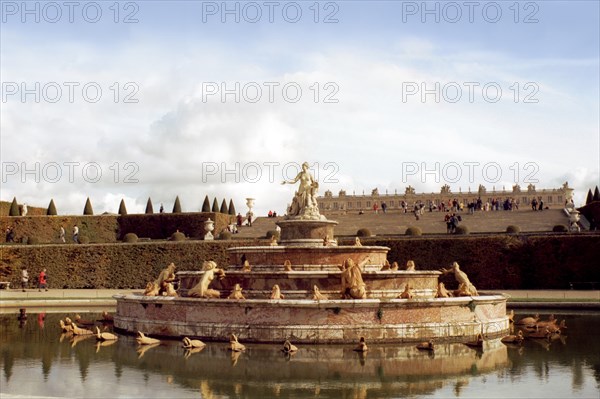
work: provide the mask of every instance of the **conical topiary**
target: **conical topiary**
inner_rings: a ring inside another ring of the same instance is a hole
[[[234,200],[230,199],[228,210],[229,210],[229,215],[236,215],[236,212],[233,201]]]
[[[206,194],[202,207],[202,212],[209,212],[211,211],[210,206],[210,202],[208,197]]]
[[[172,213],[181,213],[182,211],[180,203],[179,197],[177,196],[174,204]]]
[[[127,212],[125,204],[124,199],[122,199],[119,206],[118,214],[121,215],[127,215]]]
[[[593,196],[591,188],[590,190],[589,188],[588,193],[586,199],[585,205],[587,205],[593,201]]]
[[[53,199],[52,198],[47,209],[47,215],[52,216],[57,215],[57,210],[54,203]]]
[[[86,201],[83,213],[85,215],[93,215],[93,210],[89,196]]]
[[[220,209],[220,213],[227,214],[228,212],[227,204],[225,199],[223,199],[221,205]]]
[[[218,211],[219,213],[219,208],[218,203],[216,198],[214,198],[212,207],[211,212],[217,213]]]
[[[9,216],[20,216],[20,214],[18,204],[16,198],[17,197],[14,197],[10,207],[9,214]]]
[[[593,201],[600,201],[600,192],[598,186],[597,187],[596,185],[595,190],[593,197]]]
[[[153,214],[153,205],[151,199],[152,198],[148,198],[147,205],[146,204],[145,214]]]

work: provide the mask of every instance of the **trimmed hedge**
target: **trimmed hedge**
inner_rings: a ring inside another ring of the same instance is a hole
[[[411,226],[407,228],[405,232],[405,235],[410,236],[421,236],[422,234],[422,230],[418,227]]]
[[[414,260],[419,270],[438,270],[442,267],[449,267],[453,261],[457,261],[473,283],[480,290],[517,289],[568,289],[570,281],[600,281],[600,268],[592,267],[600,257],[600,234],[571,235],[567,234],[514,236],[500,234],[491,236],[456,236],[429,238],[422,237],[389,239],[371,238],[367,240],[366,245],[379,245],[389,247],[388,260],[404,265],[409,260]],[[150,279],[156,278],[162,269],[171,262],[175,263],[178,270],[200,270],[203,260],[215,260],[220,267],[225,267],[229,264],[228,247],[265,245],[259,239],[249,240],[216,240],[212,241],[190,240],[175,242],[140,242],[128,245],[116,244],[72,245],[42,245],[38,246],[20,245],[3,247],[3,257],[0,263],[0,278],[19,286],[20,267],[26,265],[31,275],[35,275],[46,266],[51,277],[51,288],[143,288]],[[445,276],[439,279],[452,287],[456,284],[452,276]]]
[[[123,242],[130,243],[134,243],[138,242],[138,236],[134,233],[127,233],[123,238]]]
[[[455,234],[462,235],[466,235],[470,233],[468,226],[462,225],[458,225],[455,230]]]
[[[372,236],[372,232],[367,228],[361,228],[357,231],[356,235],[359,237],[370,237]]]
[[[512,234],[516,234],[520,233],[521,230],[519,226],[513,225],[509,225],[506,230],[506,233]]]
[[[568,230],[567,226],[563,225],[555,225],[552,230],[554,232],[559,233],[568,232]]]

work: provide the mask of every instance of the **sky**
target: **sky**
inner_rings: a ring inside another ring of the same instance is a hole
[[[559,188],[566,180],[575,190],[575,205],[582,205],[588,190],[600,183],[600,9],[598,1],[192,1],[0,1],[0,150],[2,171],[0,199],[46,207],[52,197],[60,214],[81,214],[88,196],[96,213],[116,213],[123,198],[129,213],[144,212],[147,199],[169,211],[178,195],[184,212],[200,211],[204,197],[233,200],[238,211],[247,212],[246,198],[255,198],[254,213],[285,212],[295,188],[280,181],[293,179],[305,160],[320,183],[320,195],[326,190],[360,194],[378,188],[380,193],[402,193],[409,184],[419,192],[438,192],[445,183],[454,191],[476,190],[481,183],[489,190],[532,184],[539,188]]]

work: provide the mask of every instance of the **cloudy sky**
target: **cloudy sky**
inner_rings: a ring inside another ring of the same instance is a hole
[[[324,190],[402,192],[409,183],[419,191],[433,192],[448,183],[453,191],[475,189],[481,183],[489,189],[531,184],[546,188],[558,187],[566,180],[574,188],[578,205],[599,181],[600,13],[598,1],[472,2],[348,1],[245,2],[165,1],[27,2],[2,0],[0,41],[2,198],[45,207],[53,197],[59,212],[80,214],[89,195],[96,213],[117,211],[120,199],[124,197],[129,212],[142,212],[148,198],[170,210],[177,195],[185,212],[200,210],[204,196],[233,199],[239,211],[246,211],[245,197],[256,198],[256,212],[265,213],[270,209],[283,212],[293,193],[293,187],[280,185],[282,178],[293,179],[301,162],[309,161]]]

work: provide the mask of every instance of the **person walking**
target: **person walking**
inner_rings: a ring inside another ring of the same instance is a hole
[[[64,243],[66,242],[65,237],[65,230],[63,226],[61,224],[59,231],[59,238],[62,243]]]
[[[48,291],[47,284],[47,279],[46,268],[44,268],[40,273],[38,279],[38,291],[40,291],[43,289],[45,289],[45,291]]]
[[[21,279],[22,291],[25,293],[29,278],[27,270],[25,266],[22,267],[21,275]]]
[[[78,242],[79,233],[79,229],[77,225],[74,225],[73,228],[73,239],[74,243],[78,243],[79,241]]]

